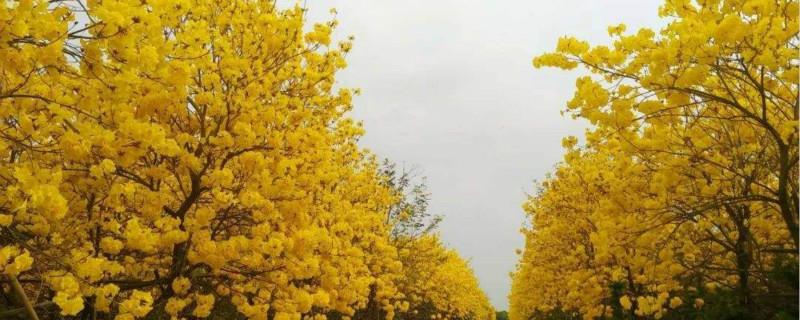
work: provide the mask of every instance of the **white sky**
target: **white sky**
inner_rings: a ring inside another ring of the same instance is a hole
[[[445,0],[430,1],[344,0],[310,0],[305,3],[311,22],[330,19],[329,8],[336,7],[340,24],[335,35],[338,40],[353,34],[356,38],[354,49],[348,56],[349,67],[337,77],[341,86],[362,88],[362,95],[356,98],[353,117],[363,121],[367,132],[361,143],[382,157],[420,169],[427,178],[432,195],[431,212],[445,216],[440,231],[445,242],[470,261],[483,287],[498,310],[506,310],[510,279],[508,273],[514,269],[517,257],[514,251],[524,244],[519,230],[525,218],[520,206],[534,185],[532,181],[542,179],[562,157],[561,140],[566,135],[581,135],[585,124],[559,115],[567,100],[571,98],[577,73],[550,69],[536,70],[531,67],[532,56],[552,50],[560,36],[572,35],[596,44],[607,42],[606,26],[625,22],[630,30],[657,25],[657,11],[660,1],[630,0],[493,1]]]

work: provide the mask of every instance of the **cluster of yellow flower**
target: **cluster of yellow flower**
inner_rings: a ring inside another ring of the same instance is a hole
[[[494,319],[494,310],[481,290],[476,279],[469,266],[455,251],[446,249],[436,235],[431,234],[422,236],[411,241],[398,240],[403,244],[400,251],[400,260],[405,267],[402,279],[399,282],[399,289],[405,296],[404,312],[400,315],[399,319]]]
[[[0,3],[0,201],[0,269],[3,273],[37,285],[35,298],[54,301],[62,315],[121,319],[209,317],[265,319],[350,318],[373,306],[388,319],[412,307],[400,285],[404,275],[419,267],[404,264],[384,217],[397,198],[379,171],[375,159],[355,143],[364,129],[344,115],[351,107],[353,89],[334,89],[335,73],[346,66],[344,56],[351,47],[350,40],[330,46],[335,21],[316,25],[306,32],[303,8],[280,9],[273,1],[148,0],[61,1],[25,0]],[[484,319],[494,317],[468,266],[450,251],[444,264],[435,275],[433,290],[448,290],[440,296],[425,292],[443,318],[478,316]]]
[[[775,277],[782,270],[797,270],[798,227],[798,113],[798,5],[797,1],[717,0],[709,1],[666,1],[659,13],[671,21],[657,33],[647,29],[625,35],[625,25],[610,26],[611,46],[593,46],[570,37],[561,38],[555,52],[533,58],[535,67],[586,68],[591,74],[578,79],[574,98],[567,105],[567,113],[590,121],[595,126],[586,133],[583,146],[573,136],[564,140],[566,154],[563,161],[524,206],[531,223],[524,231],[526,243],[513,279],[510,316],[514,320],[556,318],[560,315],[600,318],[674,319],[734,317],[763,320],[797,309],[796,277],[788,280]]]

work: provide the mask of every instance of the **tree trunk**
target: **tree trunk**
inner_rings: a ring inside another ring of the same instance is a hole
[[[745,313],[745,316],[750,317],[754,314],[752,307],[752,298],[750,290],[749,275],[753,260],[750,244],[751,236],[747,222],[750,215],[749,207],[745,206],[736,208],[730,208],[738,232],[738,236],[735,245],[736,264],[737,268],[738,284],[737,289],[738,303]]]
[[[780,166],[778,191],[779,203],[781,215],[791,235],[795,251],[799,249],[798,242],[800,241],[798,227],[798,209],[791,203],[789,186],[788,186],[790,179],[795,179],[791,175],[791,163],[790,165],[788,146],[782,145],[784,146],[779,146],[779,158]]]

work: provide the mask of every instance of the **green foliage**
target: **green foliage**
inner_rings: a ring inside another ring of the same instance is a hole
[[[388,222],[392,223],[392,235],[394,239],[403,238],[413,239],[435,230],[441,220],[441,216],[429,213],[428,208],[431,195],[428,189],[425,176],[420,176],[415,169],[398,168],[397,164],[385,159],[379,172],[386,178],[386,185],[393,191],[397,199],[388,212],[387,217]]]
[[[497,311],[496,314],[496,320],[508,320],[508,315],[507,311]]]

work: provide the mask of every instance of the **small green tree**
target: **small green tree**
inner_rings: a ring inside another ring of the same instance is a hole
[[[497,311],[496,314],[496,320],[508,320],[508,315],[507,311],[503,310],[505,311]]]

